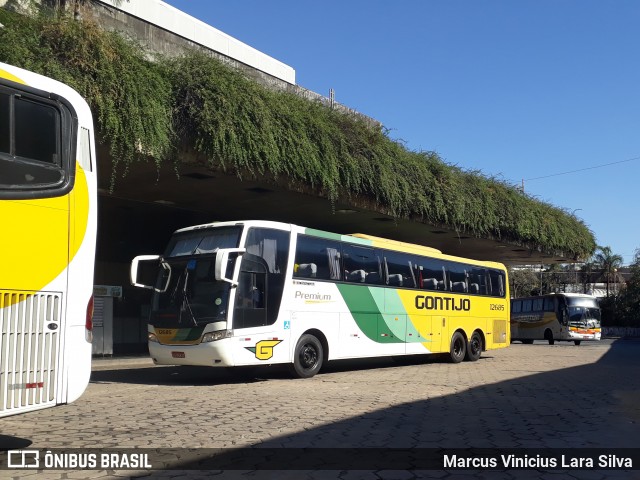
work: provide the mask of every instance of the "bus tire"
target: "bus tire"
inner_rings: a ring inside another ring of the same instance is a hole
[[[524,344],[533,344],[534,340],[532,339],[523,339],[522,342]]]
[[[574,344],[577,346],[581,344],[581,340],[574,340]]]
[[[321,342],[314,336],[309,334],[304,334],[299,340],[295,348],[293,362],[290,366],[290,371],[293,376],[297,378],[308,378],[312,377],[319,372],[322,366],[324,353]]]
[[[547,340],[549,344],[550,345],[554,345],[555,341],[554,340],[553,334],[550,330],[546,330],[544,336],[545,340]]]
[[[467,349],[467,345],[464,337],[461,332],[456,331],[453,335],[451,339],[450,346],[450,359],[452,363],[459,363],[465,358]]]
[[[477,361],[481,357],[482,349],[482,339],[480,334],[476,330],[472,335],[467,345],[465,359],[468,361]]]

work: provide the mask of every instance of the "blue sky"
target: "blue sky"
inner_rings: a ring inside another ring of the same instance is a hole
[[[296,84],[327,96],[333,87],[336,101],[381,121],[390,131],[391,138],[402,140],[409,149],[435,151],[448,163],[519,185],[524,180],[525,191],[534,197],[575,214],[594,232],[598,244],[609,246],[629,264],[636,248],[640,248],[640,60],[640,2],[633,0],[601,1],[579,0],[400,0],[393,2],[374,0],[170,0],[166,2],[296,69]]]

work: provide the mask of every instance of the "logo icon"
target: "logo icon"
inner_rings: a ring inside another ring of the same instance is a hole
[[[282,340],[273,339],[275,340],[263,340],[256,343],[255,347],[245,347],[246,349],[255,354],[255,357],[260,360],[267,360],[273,357],[273,351],[275,346],[282,342]]]
[[[22,468],[31,469],[38,469],[40,465],[39,458],[39,450],[8,450],[8,468],[14,468],[18,469]]]

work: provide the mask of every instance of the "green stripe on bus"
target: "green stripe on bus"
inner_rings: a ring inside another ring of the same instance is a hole
[[[404,343],[404,336],[394,320],[393,321],[391,316],[382,314],[382,308],[384,300],[384,289],[380,288],[370,288],[360,285],[336,284],[348,308],[356,323],[363,333],[370,339],[378,343]]]
[[[177,330],[173,340],[176,341],[191,341],[200,338],[204,329],[204,325],[203,327],[191,328],[183,328]]]
[[[309,228],[305,228],[305,234],[332,240],[341,241],[342,239],[342,235],[315,229]]]
[[[373,241],[368,239],[364,239],[347,235],[342,235],[315,229],[311,228],[305,228],[305,234],[322,238],[349,243],[369,246],[373,246]]]

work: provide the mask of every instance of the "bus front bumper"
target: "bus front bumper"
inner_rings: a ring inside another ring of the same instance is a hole
[[[235,365],[230,347],[231,339],[223,339],[218,341],[188,345],[167,345],[152,341],[148,342],[150,355],[154,363],[158,365],[181,365],[202,366],[225,367]]]
[[[600,331],[576,330],[569,330],[569,338],[572,340],[601,340],[601,333]]]

